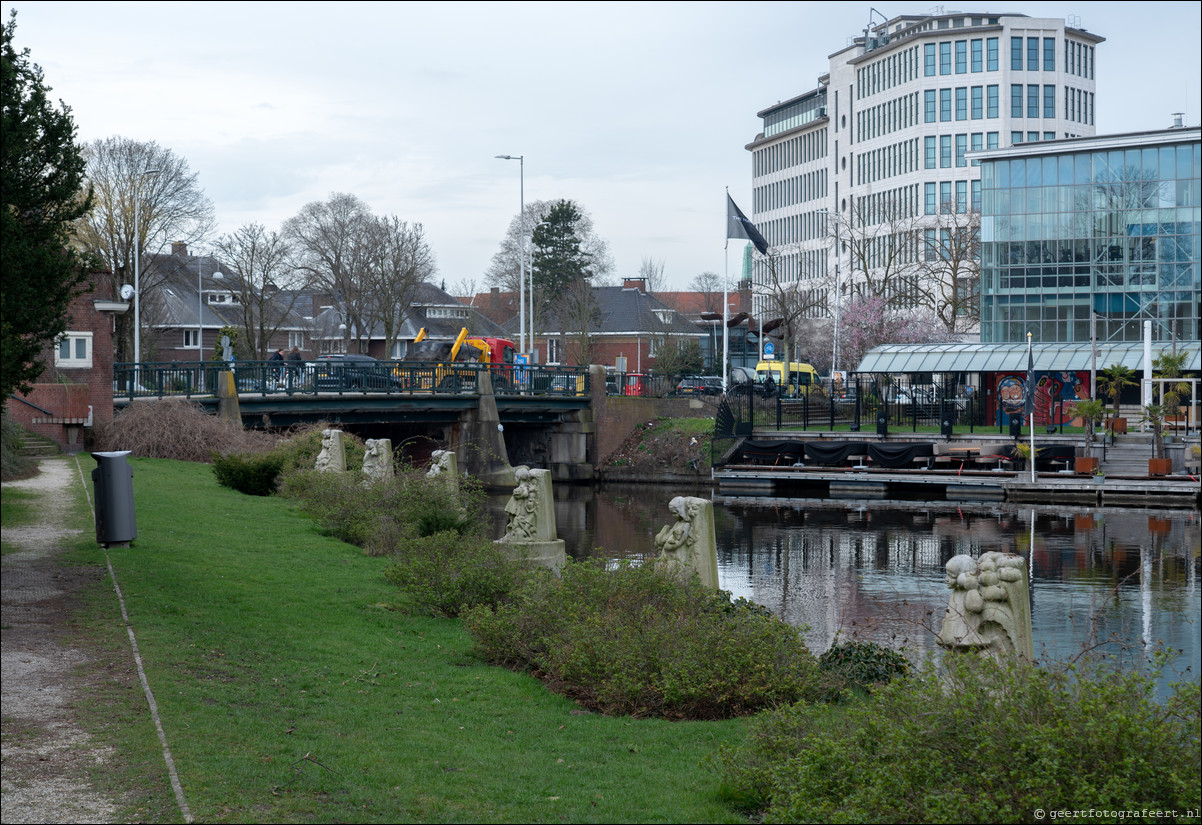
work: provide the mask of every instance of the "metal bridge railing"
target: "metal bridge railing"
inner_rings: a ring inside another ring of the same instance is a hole
[[[389,361],[318,361],[298,362],[262,361],[218,362],[162,362],[118,363],[114,365],[114,396],[118,399],[214,396],[220,371],[232,370],[238,394],[278,395],[309,394],[476,394],[481,371],[489,371],[495,395],[586,396],[592,391],[588,368],[549,366],[492,366],[480,364]]]

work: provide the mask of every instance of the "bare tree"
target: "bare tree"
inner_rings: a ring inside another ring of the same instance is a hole
[[[950,334],[968,331],[980,322],[980,214],[974,211],[958,213],[946,203],[934,223],[925,227],[921,261],[917,264],[919,305],[931,311]]]
[[[818,277],[801,280],[784,278],[779,273],[782,268],[779,264],[784,253],[776,248],[771,248],[764,260],[767,270],[766,281],[756,288],[764,306],[763,327],[768,334],[775,334],[782,339],[783,348],[782,357],[786,372],[790,363],[795,360],[799,341],[807,319],[826,318],[829,314],[831,286],[823,272]],[[783,378],[788,380],[787,372]]]
[[[231,235],[221,236],[216,245],[217,253],[234,278],[230,279],[239,299],[244,333],[243,345],[249,348],[252,360],[268,358],[272,338],[287,324],[300,292],[282,289],[291,272],[291,251],[287,241],[280,233],[268,230],[261,224],[252,222],[243,225]]]
[[[520,255],[521,215],[515,215],[485,275],[486,281],[490,284],[515,293],[519,292],[519,265]],[[576,204],[581,216],[574,226],[581,240],[581,250],[589,256],[592,285],[597,286],[606,285],[615,265],[605,240],[596,235],[591,216],[580,204]],[[533,236],[535,228],[545,220],[559,200],[531,201],[525,205],[526,253],[526,270],[528,278],[533,257]]]
[[[97,277],[96,295],[115,299],[122,285],[134,282],[134,258],[141,255],[140,289],[143,294],[154,294],[169,274],[157,268],[153,259],[148,260],[145,253],[156,254],[173,242],[201,242],[213,229],[215,211],[185,159],[157,144],[116,136],[90,143],[84,148],[88,177],[94,192],[93,209],[74,226],[77,246],[101,259],[111,274]],[[132,313],[116,316],[118,360],[130,360],[133,323]],[[139,226],[135,232],[135,212]]]
[[[705,271],[695,276],[689,284],[691,290],[702,296],[702,311],[709,313],[721,313],[723,300],[722,278],[714,272]]]
[[[651,257],[643,256],[639,271],[639,277],[643,279],[647,293],[654,294],[664,291],[666,285],[664,272],[665,266],[665,260]]]
[[[391,353],[406,318],[410,314],[420,286],[430,280],[436,272],[435,257],[425,238],[423,225],[419,223],[410,224],[393,215],[374,219],[368,252],[367,288],[373,299],[366,310],[364,322],[370,330],[378,322],[382,328],[385,341],[385,353]]]
[[[328,292],[341,308],[342,338],[347,351],[351,351],[352,341],[360,351],[364,346],[365,336],[370,334],[369,321],[372,297],[369,277],[372,239],[375,222],[366,205],[354,195],[334,192],[326,201],[315,201],[304,206],[297,215],[284,222],[284,233],[294,247],[296,266],[311,287]]]
[[[557,304],[556,312],[564,340],[563,350],[568,364],[576,366],[587,366],[593,363],[597,346],[596,334],[602,325],[602,313],[593,288],[587,281],[581,280],[571,285],[565,290]]]
[[[921,235],[921,220],[910,205],[894,197],[862,197],[852,200],[849,210],[832,214],[828,232],[842,247],[849,260],[848,283],[853,294],[886,298],[890,307],[914,306],[918,300],[915,265],[918,261],[918,242]]]

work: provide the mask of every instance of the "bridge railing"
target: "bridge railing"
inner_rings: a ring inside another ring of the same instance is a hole
[[[592,391],[588,368],[549,366],[494,366],[466,363],[383,361],[318,361],[298,362],[262,361],[216,362],[162,362],[118,363],[114,365],[114,395],[117,399],[214,396],[219,372],[232,369],[238,394],[274,395],[279,394],[476,394],[481,371],[489,371],[495,395],[586,396]]]

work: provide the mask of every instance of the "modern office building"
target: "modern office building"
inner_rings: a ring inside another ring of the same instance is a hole
[[[769,257],[755,260],[752,279],[759,297],[756,312],[770,311],[765,294],[780,284],[795,284],[814,298],[811,317],[831,316],[835,282],[843,296],[864,290],[866,284],[887,280],[890,297],[918,306],[931,293],[919,280],[939,268],[928,265],[935,245],[958,227],[973,227],[981,196],[980,170],[968,156],[970,152],[1095,134],[1097,45],[1104,40],[1073,20],[1033,18],[1021,14],[952,12],[932,15],[905,15],[870,25],[829,57],[829,69],[811,90],[759,111],[764,130],[746,147],[754,158],[752,219],[772,247]],[[953,273],[953,290],[975,289],[975,277],[958,284]],[[841,253],[834,254],[836,230]]]
[[[1028,331],[1036,343],[1090,343],[1092,321],[1097,341],[1106,344],[1141,342],[1149,320],[1153,342],[1199,342],[1199,306],[1202,301],[1202,130],[1180,127],[1157,131],[1018,145],[979,154],[982,189],[981,228],[981,343],[1025,343]]]

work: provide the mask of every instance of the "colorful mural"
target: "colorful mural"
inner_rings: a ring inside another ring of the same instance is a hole
[[[1035,374],[1034,401],[1033,408],[1036,425],[1046,425],[1068,423],[1071,418],[1063,408],[1067,403],[1088,397],[1088,373],[1069,371],[1037,372]],[[1027,397],[1027,378],[1025,373],[1003,373],[997,375],[998,423],[1003,424],[1012,415],[1022,415]]]

